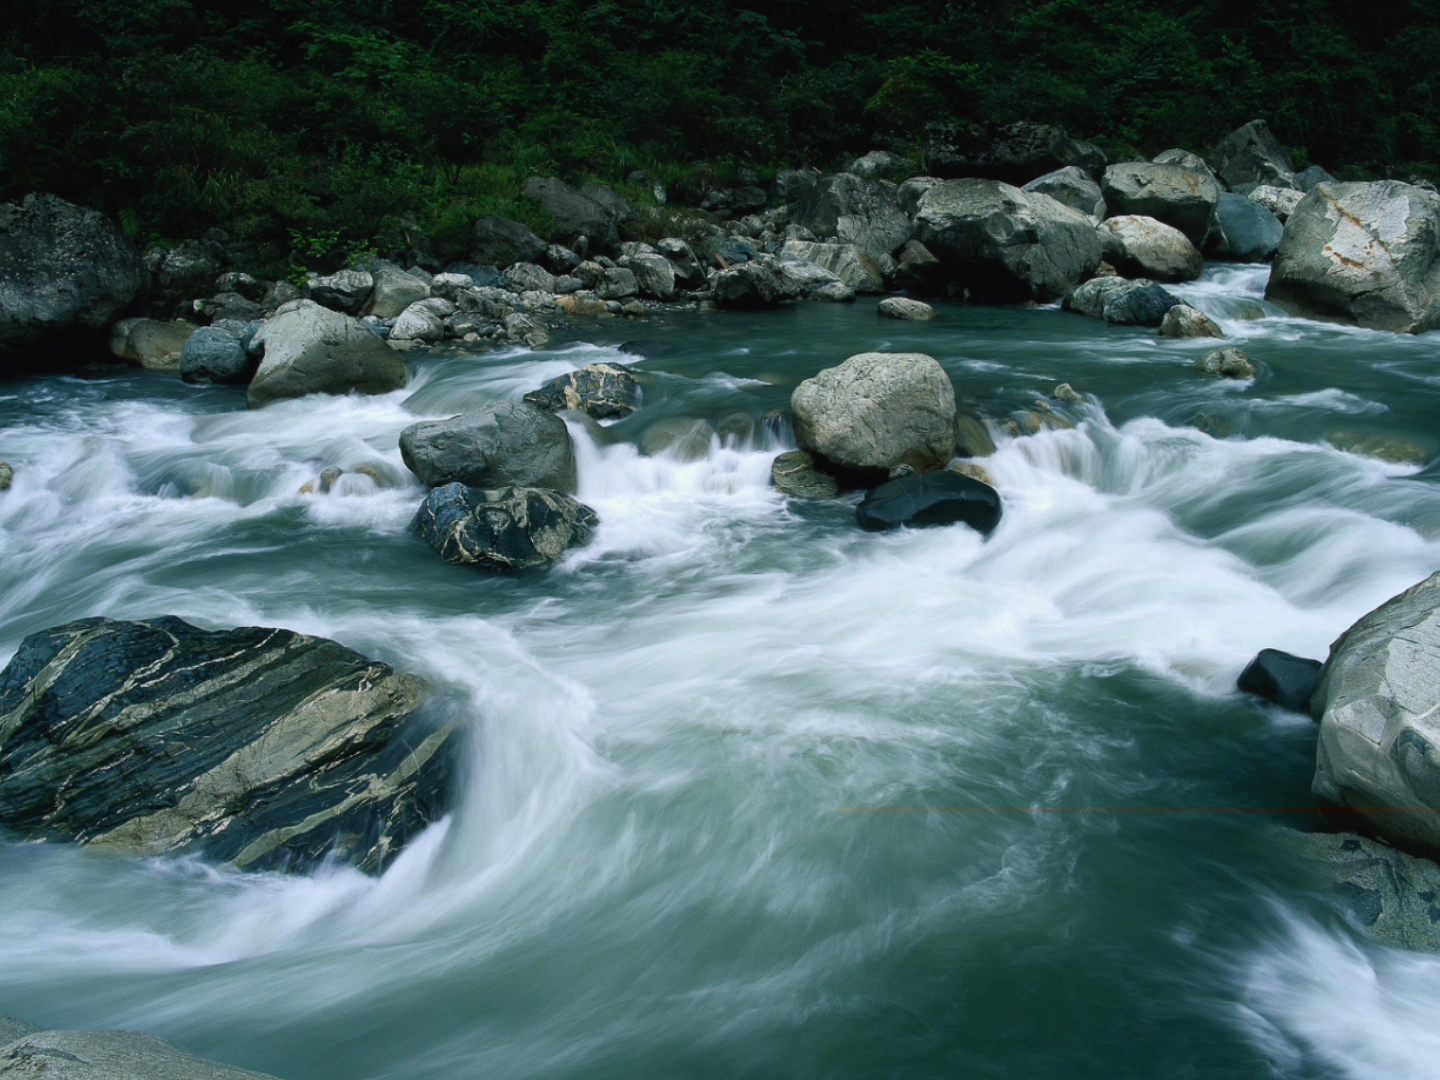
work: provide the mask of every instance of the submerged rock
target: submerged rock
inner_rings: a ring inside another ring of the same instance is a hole
[[[789,451],[778,455],[772,463],[771,482],[781,493],[795,498],[816,499],[834,499],[839,493],[838,484],[834,478],[818,470],[811,455],[803,451]]]
[[[1117,325],[1160,326],[1168,312],[1181,304],[1177,298],[1155,282],[1141,279],[1133,281],[1117,277],[1097,277],[1085,282],[1065,297],[1062,303],[1063,310],[1098,318]]]
[[[508,487],[486,490],[453,483],[431,490],[410,526],[447,562],[500,571],[515,571],[538,568],[558,561],[567,549],[587,542],[599,520],[593,510],[561,492],[522,487]]]
[[[947,468],[936,472],[905,475],[872,489],[857,507],[857,521],[865,530],[878,531],[905,526],[936,526],[964,523],[986,536],[997,526],[1001,516],[1001,505],[998,493],[990,486],[972,477]]]
[[[935,318],[935,310],[931,305],[915,299],[904,297],[888,297],[880,302],[877,308],[878,314],[899,320],[914,321],[927,321]]]
[[[538,487],[573,493],[577,486],[577,471],[572,438],[563,420],[529,402],[497,402],[449,419],[416,423],[400,433],[399,444],[405,465],[424,483],[434,488],[458,483],[477,488]]]
[[[32,1031],[7,1043],[0,1032],[0,1076],[10,1080],[272,1080],[276,1078],[197,1057],[164,1040],[134,1031],[91,1031],[84,1030]]]
[[[1276,649],[1263,649],[1244,670],[1237,680],[1237,688],[1292,711],[1309,714],[1311,697],[1318,686],[1322,665],[1320,661],[1299,657]]]
[[[12,485],[14,473],[13,467],[6,462],[0,461],[0,491],[8,490]]]
[[[1213,350],[1196,362],[1195,369],[1209,374],[1239,380],[1249,379],[1255,377],[1256,372],[1253,364],[1247,354],[1234,347]]]
[[[332,642],[283,629],[250,627],[211,632],[169,616],[140,623],[91,617],[27,636],[0,680],[0,822],[21,838],[77,841],[147,855],[196,850],[244,868],[308,869],[332,854],[367,871],[379,871],[415,834],[440,816],[449,773],[448,728],[428,730],[407,721],[425,698],[422,681]]]
[[[277,314],[264,324],[253,340],[252,347],[261,350],[263,357],[246,393],[250,407],[259,407],[278,399],[298,397],[313,393],[343,394],[354,391],[374,394],[390,392],[405,386],[409,378],[402,358],[359,320],[306,301],[298,301],[296,308]]]
[[[632,414],[640,407],[641,389],[630,368],[620,364],[596,363],[560,376],[524,396],[524,401],[551,412],[570,410],[582,412],[596,419],[617,419]]]
[[[1225,336],[1223,330],[1208,316],[1196,309],[1182,303],[1170,308],[1163,317],[1159,329],[1159,337],[1184,339],[1206,337],[1221,338]]]

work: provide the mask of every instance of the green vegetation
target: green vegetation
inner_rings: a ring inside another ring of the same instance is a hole
[[[743,165],[820,164],[879,145],[914,153],[926,122],[949,119],[1050,121],[1121,156],[1180,146],[1205,151],[1231,128],[1262,115],[1297,156],[1343,175],[1435,175],[1440,149],[1434,57],[1440,54],[1440,0],[1361,5],[1347,0],[902,0],[885,3],[720,0],[702,5],[663,0],[13,0],[0,51],[0,200],[43,189],[111,212],[138,241],[189,236],[218,224],[282,271],[295,258],[340,260],[367,245],[392,246],[399,231],[420,230],[446,256],[461,256],[472,220],[492,211],[545,227],[519,195],[524,178],[538,172],[615,183],[640,168],[693,195]],[[314,253],[327,236],[336,240],[328,256]]]

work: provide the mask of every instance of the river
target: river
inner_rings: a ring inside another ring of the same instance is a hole
[[[336,866],[307,877],[241,873],[194,858],[144,860],[0,839],[0,1009],[49,1027],[139,1027],[203,1054],[293,1080],[711,1077],[1440,1078],[1440,959],[1373,943],[1276,837],[1277,828],[1318,829],[1309,807],[1316,728],[1233,690],[1244,663],[1266,645],[1316,657],[1358,616],[1440,567],[1440,376],[1435,335],[1413,338],[1288,318],[1262,301],[1266,268],[1209,266],[1202,281],[1173,289],[1215,318],[1261,370],[1253,384],[1205,377],[1190,366],[1214,342],[1170,340],[1051,309],[943,306],[932,324],[877,319],[872,300],[748,315],[691,313],[597,323],[544,350],[412,356],[412,385],[387,397],[307,398],[248,412],[242,390],[192,387],[147,371],[0,383],[0,456],[17,467],[13,490],[0,495],[0,664],[29,632],[84,616],[179,615],[204,626],[279,625],[328,637],[431,679],[468,716],[468,765],[452,811],[378,879]],[[1068,382],[1088,397],[1065,426],[1025,435],[996,426],[998,452],[984,462],[1005,501],[1004,521],[986,542],[964,526],[873,535],[854,526],[853,503],[789,503],[768,485],[770,459],[794,441],[781,410],[800,379],[872,349],[933,354],[967,398],[1001,419]],[[407,424],[522,393],[598,359],[631,363],[645,374],[645,409],[602,431],[575,430],[581,496],[602,518],[595,540],[546,574],[500,578],[443,563],[405,529],[423,493],[401,464],[396,438]],[[653,420],[684,414],[722,429],[698,461],[641,454],[638,437]],[[329,464],[348,470],[329,495],[297,494]]]

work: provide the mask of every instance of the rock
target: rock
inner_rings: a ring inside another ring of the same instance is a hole
[[[886,179],[897,180],[902,179],[912,170],[908,161],[896,154],[882,150],[874,150],[855,160],[850,167],[849,172],[864,179]]]
[[[220,264],[207,246],[197,240],[187,240],[165,254],[158,276],[161,288],[169,296],[192,296],[204,294],[209,292],[220,271]]]
[[[0,461],[0,491],[8,490],[12,486],[14,473],[13,467],[6,462]]]
[[[666,238],[657,242],[657,252],[670,262],[677,284],[686,288],[700,288],[705,282],[705,274],[701,265],[690,245],[682,239],[674,238]]]
[[[232,271],[221,274],[215,281],[214,289],[217,294],[226,293],[236,293],[248,300],[257,303],[263,301],[269,287],[266,283],[258,280],[248,273]]]
[[[597,295],[601,300],[620,300],[635,296],[639,289],[638,281],[633,271],[623,267],[603,268],[594,288]]]
[[[554,223],[556,238],[569,245],[583,237],[587,242],[591,251],[613,248],[619,241],[614,212],[594,199],[571,188],[555,177],[533,177],[524,185],[524,191]]]
[[[1166,338],[1199,338],[1203,337],[1224,338],[1224,333],[1217,323],[1196,309],[1182,303],[1168,309],[1160,323],[1159,336]]]
[[[896,202],[892,187],[845,172],[820,178],[814,189],[796,207],[793,223],[808,229],[821,239],[853,244],[885,270],[892,253],[911,238],[911,221]]]
[[[442,341],[445,336],[445,318],[455,313],[455,305],[439,297],[415,301],[396,320],[391,330],[390,339],[396,341],[408,340],[431,342]]]
[[[475,287],[473,279],[469,275],[449,272],[443,272],[434,276],[430,283],[430,290],[432,297],[438,297],[458,304],[459,297],[469,290]]]
[[[532,349],[541,348],[549,343],[550,335],[545,326],[530,316],[522,313],[515,313],[505,317],[503,323],[505,336],[508,341],[524,345]]]
[[[833,272],[808,260],[783,253],[783,247],[782,252],[775,260],[776,271],[787,278],[797,287],[799,294],[803,299],[836,302],[853,302],[856,297],[856,290],[841,279]],[[842,245],[815,245],[815,247],[841,247]],[[851,244],[842,247],[852,248]]]
[[[682,462],[690,462],[704,459],[709,455],[716,433],[709,423],[693,417],[675,416],[661,419],[651,424],[642,435],[640,442],[641,450],[648,456],[662,456]]]
[[[31,194],[20,204],[0,203],[0,355],[43,349],[47,355],[92,341],[103,345],[103,334],[117,316],[143,296],[149,276],[143,261],[118,228],[97,212],[86,210],[51,195]]]
[[[824,467],[862,479],[905,463],[919,470],[941,468],[954,456],[956,445],[956,407],[953,386],[943,368],[932,357],[916,353],[862,353],[801,383],[792,394],[792,409],[798,447],[814,455]]]
[[[430,286],[422,280],[396,267],[381,263],[372,270],[374,285],[370,300],[364,312],[382,320],[398,318],[412,303],[429,298],[431,294]]]
[[[631,414],[640,407],[641,389],[630,368],[620,364],[598,363],[565,374],[550,381],[540,388],[525,395],[523,401],[550,412],[573,411],[582,412],[596,419],[619,419]]]
[[[566,314],[571,316],[592,315],[598,315],[607,312],[606,301],[601,300],[592,293],[577,294],[563,295],[556,298],[557,307]]]
[[[1385,944],[1410,950],[1440,951],[1440,866],[1427,859],[1414,858],[1380,842],[1351,833],[1307,833],[1288,829],[1276,831],[1283,844],[1317,868],[1344,906],[1374,939]]]
[[[1303,193],[1308,194],[1321,183],[1334,183],[1337,179],[1320,166],[1311,166],[1296,175],[1296,185]]]
[[[1093,274],[1101,262],[1101,243],[1093,224],[1083,215],[1044,194],[1030,193],[997,181],[968,179],[947,181],[930,188],[923,197],[915,220],[918,239],[947,267],[952,276],[979,296],[1007,300],[1033,299],[1044,303],[1061,297]]]
[[[1183,282],[1198,279],[1203,268],[1203,256],[1182,232],[1153,218],[1139,215],[1120,215],[1105,221],[1099,227],[1106,260],[1125,276],[1149,278],[1164,282]]]
[[[667,300],[674,296],[676,288],[676,272],[670,261],[663,255],[656,253],[639,253],[623,257],[620,261],[620,269],[627,269],[633,274],[639,294],[658,300]]]
[[[405,429],[398,440],[405,465],[424,483],[432,488],[457,483],[476,488],[537,487],[572,493],[577,489],[577,472],[572,439],[563,420],[532,403],[498,402],[445,420],[420,422]]]
[[[248,388],[247,398],[252,409],[278,399],[297,397],[312,393],[343,394],[351,391],[370,394],[387,393],[405,386],[409,380],[403,360],[394,350],[356,319],[305,301],[296,301],[299,306],[270,318],[256,335],[251,347],[261,350],[263,358]]]
[[[1047,195],[1097,222],[1105,219],[1106,205],[1100,187],[1087,171],[1077,166],[1067,166],[1044,175],[1024,185],[1023,191]]]
[[[943,182],[941,177],[925,176],[916,176],[908,179],[900,184],[896,192],[896,203],[906,215],[913,218],[925,193],[938,184]]]
[[[1097,178],[1106,167],[1105,155],[1098,148],[1071,138],[1065,131],[1054,126],[1021,121],[996,129],[970,124],[931,124],[925,131],[924,165],[926,173],[943,178],[977,178],[997,180],[1014,185],[1022,185],[1044,174],[1069,166],[1078,166]]]
[[[789,204],[797,204],[805,198],[818,182],[821,174],[813,169],[796,170],[789,169],[777,171],[772,186],[775,196],[782,202]]]
[[[1052,397],[1059,401],[1069,404],[1083,404],[1085,400],[1084,395],[1075,390],[1070,383],[1062,383],[1057,385],[1052,393]]]
[[[1205,373],[1240,380],[1253,378],[1256,374],[1253,364],[1244,352],[1235,348],[1226,348],[1211,351],[1195,363],[1195,368]]]
[[[541,567],[559,560],[567,549],[587,542],[599,520],[593,510],[569,496],[555,491],[518,487],[484,490],[454,483],[431,490],[411,526],[445,561],[499,571],[516,571]]]
[[[194,324],[180,321],[168,322],[145,318],[132,318],[118,321],[111,327],[110,350],[117,357],[150,370],[177,371],[180,367],[183,350],[187,341],[197,329]]]
[[[946,468],[951,471],[970,478],[992,488],[996,487],[996,482],[988,470],[976,462],[967,460],[951,461]]]
[[[1179,300],[1158,284],[1147,280],[1131,280],[1115,277],[1099,277],[1085,282],[1066,296],[1061,304],[1063,310],[1098,318],[1117,325],[1159,326],[1168,312],[1180,304]]]
[[[447,729],[426,732],[407,722],[425,697],[423,682],[330,641],[281,629],[252,627],[210,632],[169,616],[140,623],[91,617],[26,637],[0,680],[0,820],[17,838],[71,840],[147,855],[197,850],[244,868],[311,869],[333,855],[366,871],[379,871],[417,833],[440,816],[448,777]]]
[[[617,225],[633,220],[636,216],[634,210],[623,196],[610,187],[591,183],[583,186],[580,190],[580,194],[594,201],[609,211]]]
[[[857,508],[857,522],[868,531],[884,531],[902,526],[919,527],[963,523],[988,536],[998,524],[1001,516],[1001,506],[998,494],[991,486],[948,468],[936,472],[909,474],[880,485],[867,493]]]
[[[520,262],[512,265],[504,273],[505,288],[517,294],[529,291],[537,291],[552,294],[556,292],[556,278],[537,264]]]
[[[1247,666],[1237,680],[1237,688],[1243,692],[1254,695],[1288,710],[1309,714],[1311,697],[1318,686],[1323,665],[1320,661],[1299,657],[1276,649],[1263,649]]]
[[[788,451],[778,455],[772,463],[771,482],[781,493],[794,498],[815,499],[834,499],[839,493],[838,484],[834,478],[818,470],[811,455],[802,451]]]
[[[0,1014],[0,1047],[21,1038],[40,1031],[39,1027],[21,1019],[4,1014]]]
[[[1297,187],[1289,154],[1270,131],[1264,120],[1254,120],[1231,133],[1219,145],[1212,156],[1212,164],[1215,172],[1234,193],[1245,195],[1258,186],[1265,185],[1284,188]]]
[[[226,329],[213,326],[197,330],[186,342],[180,359],[179,370],[182,379],[189,383],[242,384],[249,381],[254,366],[240,337]]]
[[[921,292],[936,291],[943,283],[945,266],[918,240],[910,240],[900,251],[897,266],[892,280],[895,287]]]
[[[1214,174],[1209,165],[1201,155],[1181,149],[1171,149],[1161,153],[1152,159],[1152,163],[1177,165],[1210,176],[1214,179]]]
[[[373,276],[368,272],[360,270],[343,270],[333,275],[310,277],[303,290],[304,296],[325,307],[351,314],[359,314],[369,300],[375,284]]]
[[[208,300],[194,301],[194,309],[204,317],[214,322],[229,321],[249,322],[261,320],[267,313],[263,306],[249,300],[237,293],[221,293]]]
[[[1203,248],[1212,230],[1221,189],[1210,175],[1175,165],[1147,163],[1123,163],[1107,168],[1101,186],[1108,210],[1111,215],[1141,215],[1153,218],[1180,230],[1198,248]]]
[[[878,293],[884,290],[884,277],[878,265],[859,246],[848,243],[809,243],[791,240],[783,243],[780,255],[813,263],[844,283],[857,293]]]
[[[276,1078],[197,1057],[164,1040],[133,1031],[68,1031],[37,1031],[0,1047],[0,1076],[10,1080],[272,1080]]]
[[[1322,317],[1338,317],[1367,328],[1416,333],[1440,327],[1440,195],[1392,180],[1369,183],[1322,183],[1306,196],[1288,220],[1266,291],[1266,298],[1294,313]]]
[[[711,278],[711,288],[715,304],[720,308],[747,309],[770,307],[799,297],[800,284],[784,272],[774,259],[768,258],[743,263],[718,272]]]
[[[536,263],[546,252],[549,245],[525,225],[493,214],[480,218],[473,227],[471,245],[471,257],[476,263],[504,268],[519,262]]]
[[[1283,228],[1278,218],[1261,204],[1243,196],[1227,192],[1221,194],[1217,205],[1216,228],[1210,251],[1218,258],[1250,263],[1264,262],[1274,257],[1282,238]]]
[[[1279,188],[1268,185],[1261,185],[1251,190],[1245,197],[1263,207],[1283,223],[1300,203],[1306,192],[1293,188]]]
[[[1332,646],[1312,702],[1312,713],[1321,720],[1313,792],[1322,805],[1348,808],[1371,830],[1400,846],[1428,853],[1440,851],[1440,814],[1429,812],[1440,808],[1440,646],[1440,574],[1436,574],[1385,603],[1356,622]]]
[[[901,320],[927,321],[935,318],[935,309],[930,305],[914,299],[903,297],[888,297],[879,303],[877,311],[880,315]]]

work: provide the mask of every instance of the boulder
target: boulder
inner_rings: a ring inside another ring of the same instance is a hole
[[[13,467],[4,461],[0,461],[0,491],[9,490],[13,483],[14,471]]]
[[[822,466],[861,483],[904,463],[919,470],[942,468],[956,454],[956,407],[953,387],[944,369],[931,356],[915,353],[862,353],[801,383],[792,394],[792,410],[798,447],[815,456]]]
[[[887,297],[877,305],[877,314],[899,320],[926,321],[935,318],[935,311],[932,306],[921,301],[905,297]]]
[[[555,276],[536,264],[527,262],[517,262],[504,271],[504,287],[514,293],[519,294],[529,291],[536,291],[553,294],[557,291]]]
[[[1194,364],[1196,370],[1230,379],[1243,380],[1253,378],[1256,373],[1253,364],[1246,353],[1234,347],[1215,350],[1208,353]]]
[[[573,442],[564,421],[532,403],[506,401],[494,403],[449,419],[416,423],[402,431],[398,442],[405,465],[424,483],[434,488],[458,482],[471,487],[494,488],[509,486],[539,487],[574,493],[578,484]]]
[[[717,272],[711,278],[711,288],[716,305],[723,308],[744,309],[771,307],[801,296],[800,284],[785,272],[775,259],[767,257],[739,264]]]
[[[526,394],[523,401],[550,412],[557,412],[569,410],[582,412],[596,419],[618,419],[631,414],[640,407],[641,389],[630,368],[620,364],[598,363],[570,372],[551,380],[539,389]]]
[[[370,300],[364,312],[381,320],[398,318],[410,305],[431,295],[430,285],[414,275],[388,264],[378,264],[372,271],[374,285]]]
[[[115,1031],[61,1030],[30,1033],[0,1048],[0,1076],[10,1080],[272,1080],[276,1078],[197,1057],[166,1041],[139,1032]]]
[[[471,245],[471,258],[480,265],[494,265],[502,269],[518,262],[537,262],[547,251],[547,243],[523,224],[492,214],[480,218],[473,227]]]
[[[1201,155],[1181,149],[1170,149],[1152,158],[1152,163],[1177,165],[1210,176],[1214,179],[1214,174],[1209,165]]]
[[[587,542],[599,520],[593,510],[569,496],[555,491],[521,487],[484,490],[453,483],[431,490],[410,526],[447,562],[497,571],[516,571],[538,568],[559,560],[567,549]]]
[[[918,211],[919,204],[925,193],[943,180],[938,177],[918,176],[909,178],[900,184],[896,192],[896,202],[905,214],[913,218]]]
[[[910,164],[905,158],[885,150],[874,150],[853,161],[848,172],[861,178],[879,180],[883,179],[898,180],[902,179],[912,171]]]
[[[788,451],[778,455],[772,463],[771,482],[781,493],[794,498],[815,499],[834,499],[839,493],[838,484],[834,478],[816,468],[813,457],[804,451]]]
[[[1216,225],[1210,250],[1217,258],[1249,263],[1265,262],[1275,256],[1283,234],[1283,227],[1278,218],[1261,204],[1244,196],[1226,192],[1221,194],[1217,206]]]
[[[983,535],[989,535],[999,523],[1002,511],[999,496],[993,487],[949,468],[934,472],[908,474],[883,484],[868,492],[857,508],[856,517],[860,526],[868,531],[881,531],[902,527],[942,526],[959,523],[967,524]]]
[[[1120,215],[1104,221],[1099,228],[1105,257],[1122,275],[1147,278],[1165,282],[1183,282],[1199,278],[1203,268],[1203,258],[1200,252],[1181,231],[1152,218],[1140,215]]]
[[[231,271],[222,274],[216,279],[214,288],[216,293],[235,293],[252,302],[262,302],[269,288],[267,284],[244,272]]]
[[[248,382],[255,366],[241,338],[226,328],[212,326],[197,330],[186,342],[180,359],[179,372],[183,380],[190,383],[243,384]]]
[[[802,260],[818,266],[843,282],[857,293],[877,293],[884,290],[884,278],[879,266],[858,245],[847,243],[830,243],[789,240],[781,246],[781,256]]]
[[[810,230],[817,238],[853,244],[884,269],[888,269],[891,254],[911,238],[911,222],[896,201],[893,187],[848,173],[823,176],[796,208],[792,223]]]
[[[1024,185],[1023,191],[1046,195],[1098,222],[1105,218],[1106,206],[1100,187],[1087,171],[1076,166],[1067,166],[1044,175]]]
[[[583,237],[592,253],[617,246],[619,240],[614,211],[608,207],[565,184],[557,178],[532,177],[524,186],[524,191],[554,223],[554,236],[565,244],[572,244]]]
[[[1106,156],[1095,146],[1075,140],[1059,127],[1022,121],[993,129],[973,124],[931,124],[925,131],[924,164],[926,173],[943,178],[979,178],[997,180],[1020,186],[1044,174],[1074,165],[1097,177],[1105,170]]]
[[[1162,318],[1159,331],[1159,337],[1184,339],[1205,337],[1224,338],[1223,330],[1215,322],[1202,312],[1188,305],[1181,303],[1170,308]]]
[[[343,270],[332,275],[310,277],[302,291],[304,296],[325,307],[351,314],[359,314],[369,300],[375,284],[373,276],[369,272],[361,270]]]
[[[278,399],[297,397],[312,393],[342,394],[352,392],[373,394],[387,393],[405,386],[409,378],[402,358],[359,320],[306,301],[296,301],[296,307],[273,316],[256,334],[251,348],[260,350],[263,358],[248,388],[247,399],[251,407],[258,407]]]
[[[1310,166],[1296,175],[1296,185],[1303,193],[1308,194],[1321,183],[1336,182],[1336,178],[1320,166]]]
[[[408,721],[426,696],[422,681],[335,643],[283,629],[255,627],[210,632],[170,616],[139,623],[91,617],[27,636],[0,678],[0,821],[17,837],[33,840],[72,840],[145,855],[200,851],[243,868],[309,870],[333,856],[367,871],[379,871],[421,830],[442,815],[449,770],[449,728],[431,729]]]
[[[1237,688],[1243,692],[1254,695],[1288,710],[1309,714],[1311,697],[1318,686],[1323,665],[1320,661],[1299,657],[1276,649],[1263,649],[1242,672],[1237,681]]]
[[[694,289],[702,287],[705,282],[704,270],[690,245],[681,238],[664,238],[657,243],[657,252],[670,262],[677,284],[686,288]]]
[[[609,211],[617,225],[633,220],[637,214],[625,198],[610,187],[591,183],[579,189],[581,194],[597,203]]]
[[[0,1014],[0,1047],[26,1036],[41,1031],[39,1027],[21,1019],[4,1014]]]
[[[1300,203],[1306,193],[1296,188],[1279,188],[1268,185],[1261,185],[1251,190],[1245,197],[1263,207],[1283,223]]]
[[[945,272],[943,264],[918,240],[910,240],[900,251],[896,268],[891,283],[897,288],[923,292],[938,291],[943,284]]]
[[[603,267],[594,285],[594,291],[601,300],[622,300],[636,295],[639,290],[639,283],[632,269],[617,267]]]
[[[187,240],[165,254],[158,273],[160,287],[167,296],[184,297],[208,294],[220,271],[220,264],[210,249],[201,241]]]
[[[177,321],[170,322],[144,318],[132,318],[119,321],[110,328],[110,351],[117,357],[150,370],[173,371],[179,370],[185,344],[198,328],[192,323]]]
[[[512,343],[521,344],[531,349],[541,348],[549,343],[550,335],[545,326],[531,316],[517,312],[504,317],[503,322],[505,338]]]
[[[1440,327],[1440,195],[1396,180],[1367,183],[1322,183],[1306,196],[1287,221],[1265,296],[1293,313],[1343,319],[1367,328],[1416,333]]]
[[[640,295],[659,300],[669,300],[676,292],[676,272],[670,261],[663,255],[653,252],[642,252],[623,257],[619,262],[619,267],[631,271]]]
[[[923,195],[915,221],[918,238],[947,268],[954,279],[980,297],[1048,302],[1064,295],[1095,273],[1101,261],[1101,241],[1090,219],[1046,195],[1024,191],[996,180],[964,179],[938,183]]]
[[[842,302],[853,302],[856,297],[856,290],[831,271],[809,260],[783,253],[775,258],[776,270],[796,285],[800,297],[807,300]],[[814,247],[840,246],[815,244]]]
[[[456,305],[440,297],[433,297],[417,301],[409,306],[396,320],[390,334],[391,340],[408,340],[430,342],[442,341],[445,336],[445,319],[456,312]]]
[[[807,197],[820,178],[820,173],[812,169],[795,170],[787,169],[776,172],[772,187],[775,195],[782,203],[797,204]]]
[[[105,331],[125,309],[143,296],[149,278],[143,260],[119,229],[99,213],[81,208],[51,195],[31,194],[20,204],[0,203],[0,354],[39,351],[51,354],[91,341],[103,346]]]
[[[1245,196],[1255,187],[1263,185],[1284,188],[1298,188],[1288,152],[1269,130],[1265,120],[1254,120],[1244,125],[1227,136],[1216,149],[1211,160],[1215,172],[1231,191]]]
[[[1349,809],[1369,829],[1398,845],[1433,854],[1440,848],[1440,788],[1440,574],[1435,574],[1378,607],[1351,626],[1332,646],[1312,702],[1312,713],[1321,721],[1313,792],[1322,805]]]
[[[1134,162],[1115,165],[1106,170],[1101,185],[1109,213],[1113,215],[1141,215],[1153,218],[1180,230],[1198,248],[1203,248],[1213,228],[1221,189],[1211,175],[1175,165]]]
[[[1133,280],[1116,277],[1098,277],[1087,281],[1068,294],[1061,303],[1063,310],[1103,319],[1112,324],[1156,327],[1161,325],[1167,313],[1182,302],[1158,284],[1145,279]]]

